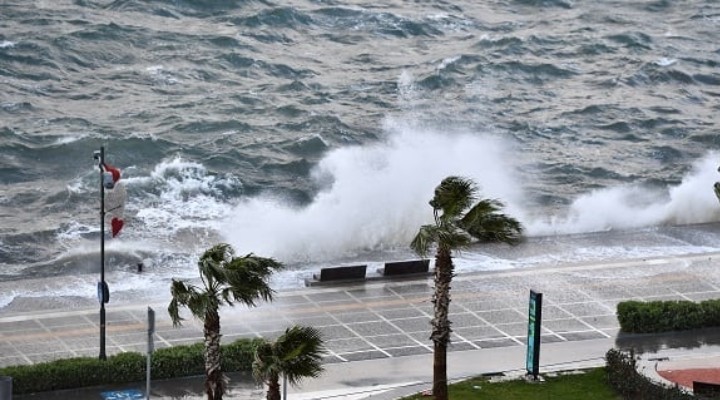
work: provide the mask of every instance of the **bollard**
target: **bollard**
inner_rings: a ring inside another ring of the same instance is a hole
[[[0,400],[12,400],[12,377],[8,376],[0,376]]]

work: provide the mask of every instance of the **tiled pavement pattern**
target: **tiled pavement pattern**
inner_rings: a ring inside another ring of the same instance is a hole
[[[525,346],[529,289],[544,293],[542,341],[547,342],[576,341],[599,338],[613,338],[619,330],[614,311],[618,301],[629,299],[656,300],[678,299],[697,300],[720,297],[720,270],[714,260],[720,254],[703,254],[611,263],[477,273],[457,276],[453,284],[451,316],[454,332],[450,351],[509,346]],[[264,304],[254,309],[240,307],[223,309],[221,320],[224,344],[240,337],[274,337],[293,324],[315,326],[324,333],[329,351],[325,362],[334,363],[431,353],[430,329],[432,280],[419,280],[307,289],[279,293],[272,304]],[[83,309],[0,317],[0,366],[34,363],[51,359],[99,355],[98,309]],[[144,352],[146,348],[146,331],[147,305],[117,307],[107,304],[107,354],[128,351]],[[155,341],[156,348],[202,341],[202,324],[189,317],[181,328],[173,328],[165,310],[167,304],[153,304],[157,317]]]

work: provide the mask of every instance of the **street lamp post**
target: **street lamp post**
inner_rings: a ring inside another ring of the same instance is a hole
[[[100,303],[100,347],[99,360],[106,360],[106,323],[105,304],[108,300],[109,291],[105,282],[105,256],[104,252],[105,242],[105,200],[104,202],[105,192],[104,146],[101,146],[100,151],[94,153],[94,157],[98,162],[100,173],[100,217],[101,227],[100,244],[101,272],[100,281],[98,284],[98,299]]]

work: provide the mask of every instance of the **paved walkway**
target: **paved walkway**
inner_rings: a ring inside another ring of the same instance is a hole
[[[523,373],[529,289],[544,293],[542,348],[542,369],[602,365],[602,355],[617,343],[618,325],[614,312],[617,302],[629,299],[654,300],[700,300],[720,297],[720,270],[714,261],[720,253],[666,257],[609,263],[597,263],[460,275],[454,280],[451,316],[454,331],[449,360],[450,377],[457,378],[499,371]],[[420,280],[306,289],[281,293],[275,302],[252,309],[239,308],[222,310],[222,329],[225,343],[240,337],[275,337],[292,324],[313,325],[323,332],[329,352],[325,360],[328,370],[326,374],[291,391],[293,398],[358,398],[398,394],[390,388],[409,386],[415,391],[429,382],[431,369],[431,343],[428,338],[432,307],[430,300],[432,281]],[[98,311],[94,309],[73,310],[0,315],[0,366],[33,363],[60,358],[98,355]],[[147,305],[113,307],[110,303],[107,314],[107,352],[145,351]],[[165,310],[166,304],[153,304],[157,313],[156,348],[202,341],[201,325],[190,318],[182,328],[173,328]],[[238,388],[234,398],[258,398],[258,389],[246,380]],[[194,388],[182,393],[162,393],[162,383],[157,383],[157,395],[175,399],[198,394]],[[96,388],[92,398],[100,398]]]

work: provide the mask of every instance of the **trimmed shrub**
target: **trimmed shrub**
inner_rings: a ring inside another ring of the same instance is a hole
[[[13,377],[13,394],[20,394],[60,390],[102,385],[127,383],[143,381],[146,375],[146,354],[127,352],[109,356],[106,361],[88,357],[65,359],[30,365],[23,365],[0,368],[0,375]],[[154,351],[151,359],[153,379],[166,379],[191,376],[204,375],[203,343],[197,343],[192,345],[164,348]],[[222,358],[222,367],[225,372],[251,371],[254,351],[261,339],[240,339],[232,343],[221,346]]]
[[[624,399],[633,400],[690,400],[695,398],[684,392],[676,386],[671,387],[653,383],[651,380],[637,371],[635,358],[633,351],[628,354],[611,348],[606,354],[606,368],[608,384]]]
[[[707,300],[700,303],[688,301],[653,301],[649,302],[631,301],[620,302],[617,306],[617,316],[622,331],[630,333],[653,333],[686,330],[720,326],[720,300]]]

